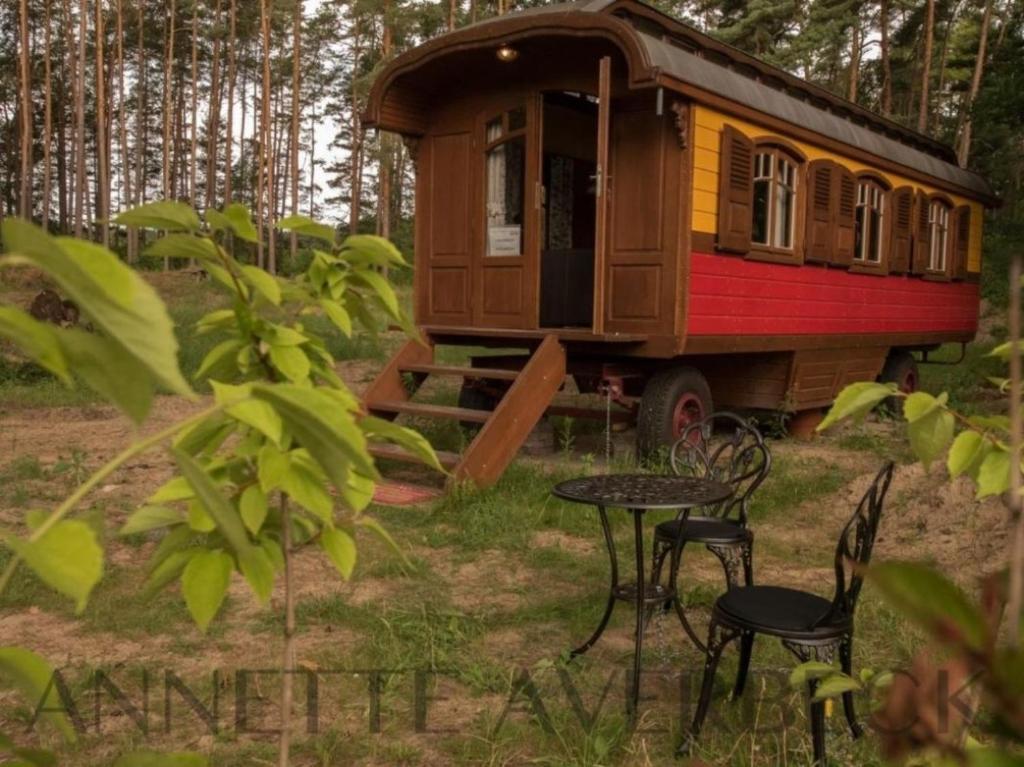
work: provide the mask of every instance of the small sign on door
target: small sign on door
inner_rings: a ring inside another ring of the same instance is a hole
[[[511,226],[488,226],[488,256],[518,256],[522,254],[522,227],[517,225]]]

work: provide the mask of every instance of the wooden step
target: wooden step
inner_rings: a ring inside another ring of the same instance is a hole
[[[402,372],[419,373],[431,375],[441,375],[477,379],[488,379],[510,381],[514,381],[519,374],[518,370],[491,368],[426,364],[407,364],[399,366]]]
[[[490,418],[491,412],[489,411],[406,401],[379,401],[366,404],[370,410],[380,412],[411,415],[429,418],[442,418],[453,419],[475,423],[484,423]]]
[[[397,445],[389,443],[370,443],[368,447],[370,454],[377,458],[397,461],[405,463],[413,463],[422,464],[422,460],[414,454]],[[435,452],[441,465],[447,469],[452,469],[459,463],[461,456],[457,453],[439,450]]]

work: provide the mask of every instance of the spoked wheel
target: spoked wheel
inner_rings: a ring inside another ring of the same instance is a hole
[[[648,381],[641,400],[637,423],[637,454],[640,461],[655,460],[666,457],[668,452],[687,426],[713,413],[711,394],[706,380],[700,372],[690,367],[678,367],[660,371]]]

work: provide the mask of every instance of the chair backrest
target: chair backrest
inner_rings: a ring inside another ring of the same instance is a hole
[[[670,464],[674,474],[707,477],[730,485],[734,492],[730,498],[718,504],[699,508],[699,515],[733,520],[742,525],[746,524],[750,497],[767,476],[771,468],[771,455],[759,430],[749,421],[735,414],[723,411],[715,413],[687,425],[670,452]]]
[[[883,466],[860,501],[855,512],[841,533],[835,555],[836,591],[830,610],[818,621],[817,625],[832,624],[852,619],[856,606],[863,580],[863,569],[870,561],[884,502],[894,473],[894,464],[890,461]]]

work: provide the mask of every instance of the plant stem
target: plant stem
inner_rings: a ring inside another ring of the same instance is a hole
[[[147,438],[128,447],[105,464],[81,485],[33,531],[29,538],[29,542],[37,541],[65,517],[101,482],[122,466],[128,460],[148,450],[181,431],[201,421],[223,409],[224,405],[217,404],[164,429]],[[0,576],[0,595],[3,594],[20,561],[20,557],[15,555]]]
[[[1008,606],[1011,644],[1015,647],[1019,645],[1021,609],[1024,598],[1024,517],[1021,513],[1021,471],[1022,433],[1021,392],[1021,361],[1019,348],[1021,333],[1021,259],[1018,255],[1012,262],[1010,273],[1010,309],[1009,324],[1010,346],[1010,400],[1009,404],[1011,449],[1010,472],[1010,508],[1014,522],[1013,546],[1010,563],[1010,592]]]
[[[279,743],[279,767],[289,767],[292,719],[293,681],[295,667],[295,650],[294,646],[295,626],[295,614],[290,519],[290,511],[286,497],[282,492],[280,500],[284,570],[285,621],[283,639],[281,704],[281,725]]]

